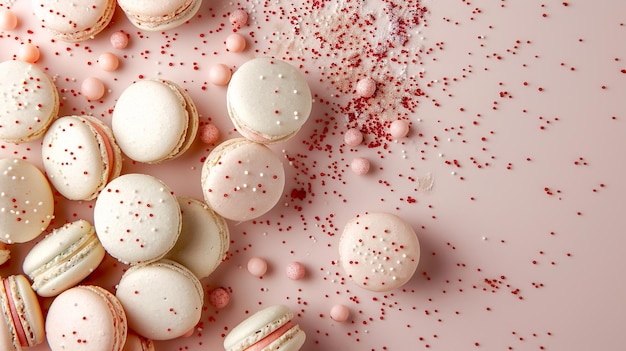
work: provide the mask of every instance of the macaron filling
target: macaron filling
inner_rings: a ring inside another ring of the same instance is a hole
[[[260,351],[262,350],[277,340],[289,330],[294,326],[294,323],[290,320],[283,325],[266,336],[257,342],[242,351]]]
[[[9,280],[7,279],[3,279],[3,283],[4,287],[6,293],[7,301],[15,329],[15,333],[17,337],[20,346],[24,347],[28,347],[29,343],[27,338],[26,333],[21,322],[18,310],[14,300]]]
[[[103,179],[105,179],[107,183],[112,173],[114,166],[114,154],[113,147],[109,138],[103,128],[101,128],[97,123],[87,120],[89,119],[84,119],[96,132],[101,138],[103,142],[106,153],[107,158],[107,162],[105,165],[105,176]]]

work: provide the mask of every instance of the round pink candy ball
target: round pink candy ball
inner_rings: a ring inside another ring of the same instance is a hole
[[[129,40],[129,39],[126,33],[122,31],[117,31],[112,34],[110,38],[111,45],[116,49],[124,49],[128,46]]]
[[[220,136],[220,132],[219,130],[215,125],[211,124],[206,124],[202,126],[201,125],[199,132],[201,141],[206,144],[214,144],[218,141]]]
[[[12,11],[7,9],[2,9],[4,10],[0,10],[0,29],[3,30],[7,31],[15,29],[17,27],[18,21],[17,17]]]
[[[293,280],[299,280],[305,277],[306,271],[304,265],[299,262],[292,262],[287,265],[286,269],[286,273],[287,277]]]
[[[390,124],[389,131],[392,137],[397,139],[398,138],[403,138],[407,136],[409,131],[409,124],[407,121],[403,120],[397,120],[395,121],[394,121]]]
[[[83,96],[88,100],[97,100],[103,97],[105,92],[105,87],[102,81],[97,78],[93,77],[89,77],[84,80],[81,87],[81,91]]]
[[[230,300],[230,296],[227,290],[223,288],[222,287],[211,290],[209,293],[209,303],[213,306],[219,309],[223,308],[227,306]]]
[[[350,166],[352,171],[358,175],[364,175],[368,173],[370,168],[370,162],[368,159],[361,157],[357,157],[352,160],[352,161]]]
[[[335,321],[340,322],[344,322],[348,319],[349,315],[349,310],[346,306],[339,304],[337,304],[332,307],[330,311],[330,317]]]
[[[229,20],[233,28],[238,29],[239,29],[247,24],[248,20],[248,13],[243,10],[239,9],[234,11],[229,15]]]
[[[227,50],[231,52],[241,52],[245,50],[246,46],[246,41],[245,37],[240,34],[236,33],[232,33],[227,37],[225,42]]]
[[[373,96],[376,90],[376,82],[371,78],[367,77],[360,80],[359,80],[356,86],[356,94],[361,97],[366,98]]]
[[[362,142],[364,138],[362,132],[355,128],[349,128],[344,134],[344,141],[346,145],[351,146],[356,146],[362,143]]]
[[[248,261],[247,266],[249,273],[257,277],[262,277],[267,271],[268,266],[266,261],[264,259],[257,257],[253,257]]]
[[[35,63],[40,57],[40,52],[38,48],[34,44],[28,43],[24,43],[26,44],[21,45],[19,49],[17,57],[21,60],[27,62],[31,63]]]
[[[231,69],[227,66],[223,64],[215,64],[210,68],[209,75],[209,81],[215,85],[221,86],[225,86],[229,83],[232,73]]]
[[[101,54],[98,59],[98,63],[102,69],[108,72],[111,72],[116,70],[119,66],[119,61],[118,57],[114,54],[109,52],[104,52],[106,53]]]

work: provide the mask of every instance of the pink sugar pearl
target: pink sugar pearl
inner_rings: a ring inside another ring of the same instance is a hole
[[[104,52],[106,53],[101,54],[98,59],[98,63],[101,68],[106,71],[109,72],[115,71],[119,66],[119,61],[118,57],[114,54],[109,52]]]
[[[376,90],[376,82],[371,78],[367,77],[360,80],[359,80],[356,86],[356,94],[361,97],[366,98],[373,96]]]
[[[12,11],[7,9],[2,9],[4,10],[0,10],[0,29],[2,30],[9,31],[14,29],[17,27],[18,21],[17,17]]]
[[[227,37],[225,42],[227,50],[231,52],[236,52],[236,53],[244,51],[246,47],[246,41],[245,37],[240,34],[236,33],[232,33]]]
[[[335,321],[340,322],[344,322],[348,319],[349,315],[349,310],[346,306],[339,304],[333,305],[330,311],[330,317]]]
[[[357,157],[352,160],[352,161],[350,166],[352,171],[356,174],[359,175],[364,175],[368,173],[370,169],[370,162],[368,159],[361,157]]]
[[[103,97],[105,92],[105,88],[103,83],[100,79],[93,77],[89,77],[84,80],[81,86],[81,90],[82,94],[86,99],[91,101],[99,99]]]
[[[267,271],[268,266],[266,261],[263,259],[258,257],[254,257],[249,260],[247,264],[247,268],[250,274],[257,277],[262,277]]]
[[[286,269],[286,273],[287,277],[293,280],[299,280],[305,277],[306,270],[304,266],[304,265],[299,262],[292,262],[287,265]]]
[[[209,75],[209,79],[212,84],[220,86],[225,86],[229,83],[232,73],[229,67],[223,64],[215,64],[210,68]]]
[[[110,38],[111,45],[116,49],[125,49],[128,45],[129,41],[128,37],[126,33],[122,31],[117,31],[112,34]]]
[[[19,49],[17,57],[21,60],[27,62],[31,63],[35,63],[40,57],[40,52],[38,48],[34,44],[28,43],[24,43],[26,44],[21,45]]]
[[[351,146],[356,146],[362,143],[363,139],[363,134],[358,129],[354,128],[349,128],[344,134],[344,141],[346,145]]]
[[[234,29],[239,29],[247,24],[248,20],[248,14],[246,11],[238,9],[238,10],[233,11],[229,16],[229,20],[231,24]]]
[[[200,139],[203,143],[208,144],[214,144],[219,140],[220,136],[220,132],[218,128],[214,125],[212,124],[207,124],[202,126],[201,125],[199,132]]]
[[[222,287],[211,290],[209,293],[209,303],[216,308],[221,309],[227,306],[230,300],[230,296],[227,290],[223,288],[220,288]]]
[[[397,139],[406,137],[408,135],[409,129],[409,124],[407,121],[403,120],[398,120],[394,121],[390,124],[389,131],[392,137]]]

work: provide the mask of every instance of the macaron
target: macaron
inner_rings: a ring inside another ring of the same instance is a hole
[[[155,347],[154,342],[150,339],[145,338],[136,334],[130,330],[127,335],[126,342],[124,346],[123,351],[155,351]]]
[[[141,336],[154,340],[169,340],[185,335],[192,330],[200,320],[203,305],[204,293],[201,283],[193,273],[183,266],[173,261],[165,260],[134,266],[128,269],[121,278],[117,288],[116,295],[123,305],[128,317],[129,327]]]
[[[111,181],[104,189],[96,200],[94,208],[94,224],[97,236],[108,253],[123,263],[131,265],[153,261],[161,258],[173,248],[180,234],[182,223],[182,217],[179,204],[172,192],[162,181],[152,176],[144,174],[125,174]]]
[[[223,142],[213,149],[205,160],[201,173],[201,182],[204,199],[211,208],[225,218],[236,221],[245,221],[260,217],[272,209],[280,199],[285,185],[285,173],[283,164],[277,155],[267,146],[242,138],[235,138]]]
[[[35,346],[41,344],[45,339],[44,319],[40,305],[36,295],[26,277],[22,275],[12,275],[5,278],[1,278],[0,291],[0,311],[3,318],[0,322],[0,349],[8,351],[20,351],[22,348]]]
[[[283,305],[273,305],[257,312],[252,315],[231,330],[224,340],[224,347],[226,351],[268,351],[272,350],[289,351],[299,351],[306,339],[306,333],[293,321],[294,315],[288,307]]]
[[[46,337],[51,351],[122,351],[125,343],[128,330],[127,319],[123,307],[115,295],[101,287],[90,285],[80,285],[67,290],[56,297],[50,306],[46,318],[45,325]]]
[[[197,134],[199,122],[197,109],[187,92],[176,84],[167,80],[142,80],[131,85],[122,92],[114,108],[111,121],[113,133],[123,153],[134,161],[145,163],[158,163],[173,159],[181,155],[189,149]]]
[[[54,216],[54,201],[51,187],[45,176],[36,166],[25,160],[13,158],[0,159],[0,241],[8,244],[29,242],[46,230]]]
[[[122,168],[122,161],[121,152],[115,141],[111,130],[102,122],[94,117],[86,116],[66,116],[58,119],[50,126],[43,139],[42,148],[42,159],[44,168],[49,180],[58,192],[70,200],[93,200],[109,181],[119,176]]]
[[[287,62],[271,58],[256,58],[246,62],[235,71],[230,80],[227,90],[227,107],[230,118],[239,133],[253,141],[263,143],[274,143],[284,141],[292,137],[299,131],[310,115],[312,107],[312,98],[310,89],[304,77],[298,69]]]
[[[33,281],[32,287],[39,296],[46,297],[55,296],[79,283],[97,268],[105,256],[105,251],[97,237],[93,226],[87,220],[79,220],[64,225],[54,230],[29,250],[23,262],[23,270]]]
[[[409,281],[416,271],[420,256],[420,245],[415,232],[411,226],[402,218],[393,214],[380,212],[361,214],[350,220],[345,226],[339,240],[339,260],[345,272],[352,281],[362,288],[376,292],[390,291],[400,287]]]
[[[40,139],[58,113],[60,102],[57,88],[49,76],[35,65],[21,61],[12,60],[0,63],[0,113],[0,140],[7,142],[21,143]]]
[[[113,16],[116,5],[116,0],[80,0],[64,1],[32,0],[32,8],[35,15],[41,22],[42,26],[48,30],[53,36],[64,41],[71,42],[76,42],[86,40],[92,38],[106,28]]]
[[[1,242],[0,243],[0,265],[1,265],[9,261],[11,254],[8,244]]]
[[[139,29],[150,31],[165,31],[179,26],[192,18],[198,11],[202,2],[201,0],[180,0],[162,1],[140,0],[119,0],[117,1],[131,23]]]
[[[200,279],[207,277],[214,271],[225,258],[230,242],[229,230],[225,219],[214,211],[202,201],[193,198],[179,197],[178,199],[182,214],[182,226],[180,235],[174,247],[165,257],[183,265],[191,271]]]

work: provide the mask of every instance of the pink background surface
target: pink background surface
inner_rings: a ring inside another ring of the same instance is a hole
[[[220,128],[222,140],[238,136],[226,114],[225,89],[208,83],[208,71],[212,64],[224,63],[233,68],[256,56],[274,56],[302,66],[316,99],[311,119],[294,139],[271,147],[283,157],[288,178],[285,193],[276,208],[254,222],[229,223],[232,243],[228,258],[212,276],[201,280],[207,291],[222,286],[231,292],[231,304],[219,311],[208,304],[193,337],[157,343],[157,350],[220,350],[224,335],[251,312],[278,302],[291,306],[308,337],[303,350],[552,350],[619,349],[626,318],[626,283],[623,277],[625,166],[621,150],[626,139],[626,3],[619,1],[536,2],[532,1],[339,1],[320,1],[295,5],[290,1],[205,1],[197,15],[185,25],[164,33],[145,33],[132,27],[118,7],[112,24],[94,39],[76,44],[53,41],[32,17],[29,1],[1,1],[19,16],[20,26],[13,31],[0,33],[0,61],[13,59],[24,41],[39,45],[42,58],[35,64],[54,77],[62,98],[61,114],[91,114],[108,122],[116,99],[126,86],[141,78],[168,78],[187,89],[197,105],[203,123],[210,121]],[[414,278],[402,288],[388,293],[368,293],[350,282],[338,265],[337,245],[344,222],[364,211],[388,211],[403,217],[414,227],[420,240],[422,258]],[[201,198],[199,175],[203,159],[212,147],[197,140],[192,149],[181,158],[159,165],[146,165],[125,161],[123,173],[142,172],[162,178],[176,194]],[[412,122],[410,135],[398,142],[386,139],[382,128],[366,135],[366,143],[381,141],[381,145],[344,146],[342,132],[358,123],[347,119],[349,113],[361,113],[360,126],[372,126],[402,117]],[[227,53],[223,41],[232,30],[226,14],[241,7],[250,13],[249,25],[238,31],[249,40],[245,53]],[[92,202],[72,202],[57,196],[55,227],[77,218],[92,219]],[[109,256],[85,284],[99,284],[113,291],[124,267]],[[381,84],[375,97],[358,107],[349,85],[371,71]],[[23,157],[41,167],[39,141],[20,145],[1,143],[0,157]],[[90,102],[80,95],[80,82],[90,76],[101,78],[108,90],[103,100]],[[12,261],[0,269],[2,275],[21,273],[21,261],[32,243],[12,246]],[[267,259],[270,269],[262,279],[251,276],[244,267],[253,255]],[[111,50],[122,60],[119,70],[107,73],[97,66],[98,55]],[[291,281],[284,272],[288,262],[300,261],[308,268],[305,280]],[[351,173],[349,163],[358,156],[370,159],[373,168],[365,177]],[[348,322],[336,323],[329,318],[330,307],[340,302],[352,310]],[[124,50],[113,49],[108,37],[120,29],[130,34],[130,45]],[[360,48],[374,48],[377,42],[397,44],[377,46],[388,56],[379,62]],[[429,8],[419,24],[411,23],[417,4]],[[422,90],[421,97],[404,92]],[[33,351],[49,350],[44,344]],[[44,308],[51,302],[42,298]]]

